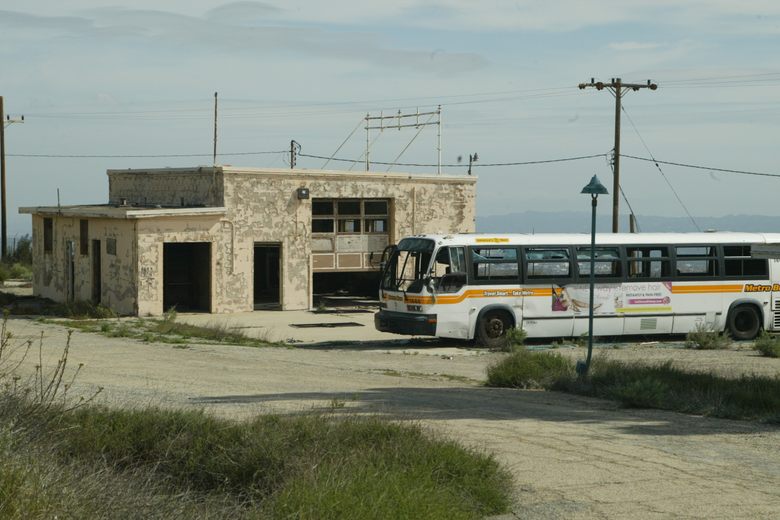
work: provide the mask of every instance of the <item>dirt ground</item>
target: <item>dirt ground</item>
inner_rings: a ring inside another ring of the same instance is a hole
[[[638,518],[780,518],[780,427],[699,417],[659,411],[622,409],[612,402],[550,392],[492,389],[481,386],[487,365],[501,356],[455,344],[428,341],[394,342],[373,341],[340,346],[311,344],[288,349],[221,346],[149,344],[138,341],[74,332],[68,361],[71,367],[84,363],[74,389],[84,394],[104,387],[97,401],[127,406],[150,405],[203,408],[220,416],[240,418],[268,412],[302,413],[314,409],[337,413],[374,413],[401,420],[418,421],[465,444],[491,452],[514,474],[517,502],[509,518],[552,519],[558,518],[609,519]],[[671,358],[687,366],[726,373],[780,374],[780,360],[761,358],[743,346],[736,350],[712,352],[679,350],[664,342],[617,347],[602,344],[596,355],[663,361]],[[67,338],[65,327],[15,318],[8,323],[16,341],[43,336],[43,365],[52,367]],[[583,357],[581,349],[559,349],[568,356]],[[27,371],[39,362],[37,351],[26,362]]]

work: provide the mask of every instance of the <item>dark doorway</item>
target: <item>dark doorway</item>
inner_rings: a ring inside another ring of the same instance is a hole
[[[280,290],[280,254],[281,246],[277,244],[255,244],[254,249],[254,308],[258,309],[279,308],[281,297]]]
[[[375,303],[378,296],[380,274],[378,270],[368,272],[326,272],[314,273],[313,280],[314,289],[313,302],[315,307],[360,306]]]
[[[96,305],[101,303],[102,286],[101,265],[101,240],[92,240],[92,303]]]
[[[163,268],[163,302],[164,310],[174,308],[178,311],[191,311],[211,312],[211,243],[164,243]]]

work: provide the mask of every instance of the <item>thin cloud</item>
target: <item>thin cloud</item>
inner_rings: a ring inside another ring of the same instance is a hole
[[[102,8],[82,11],[82,17],[54,17],[15,12],[0,12],[0,26],[15,24],[16,29],[33,28],[44,29],[49,39],[65,35],[94,44],[94,40],[108,44],[118,39],[135,40],[145,45],[163,45],[240,54],[277,54],[284,51],[324,60],[350,60],[373,66],[387,66],[445,75],[455,75],[484,67],[489,62],[482,55],[468,52],[448,52],[436,49],[434,58],[430,49],[405,49],[391,48],[382,44],[376,35],[366,32],[340,32],[314,27],[290,27],[268,24],[236,25],[235,19],[246,21],[240,14],[252,12],[255,16],[275,12],[273,6],[248,2],[237,2],[212,10],[202,17],[190,16],[165,11],[118,8]]]
[[[619,51],[633,51],[650,50],[660,48],[662,44],[645,42],[646,43],[631,41],[625,42],[619,42],[611,43],[608,45],[611,49]]]

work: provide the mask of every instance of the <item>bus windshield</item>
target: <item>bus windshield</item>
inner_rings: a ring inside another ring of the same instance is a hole
[[[421,292],[424,282],[424,278],[428,270],[435,244],[433,240],[418,238],[406,238],[401,241],[388,260],[382,279],[382,289],[394,291],[415,292]]]

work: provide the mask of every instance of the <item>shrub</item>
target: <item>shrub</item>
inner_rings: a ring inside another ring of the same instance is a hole
[[[772,335],[765,331],[762,331],[761,335],[755,340],[754,349],[761,353],[763,356],[776,358],[780,357],[780,338]]]
[[[527,333],[521,328],[513,328],[507,329],[505,341],[498,349],[505,352],[514,352],[520,349],[524,349],[524,342],[527,337]]]
[[[574,377],[575,373],[574,366],[571,361],[557,353],[531,352],[524,349],[515,352],[488,367],[487,372],[487,385],[496,387],[556,389],[568,385]]]
[[[697,324],[695,330],[689,332],[686,336],[686,340],[685,344],[686,348],[704,350],[728,349],[732,342],[729,337],[721,331],[717,330],[713,324]]]
[[[663,408],[670,388],[665,383],[649,376],[647,376],[631,381],[622,383],[615,386],[612,391],[614,397],[627,407],[638,408]]]

